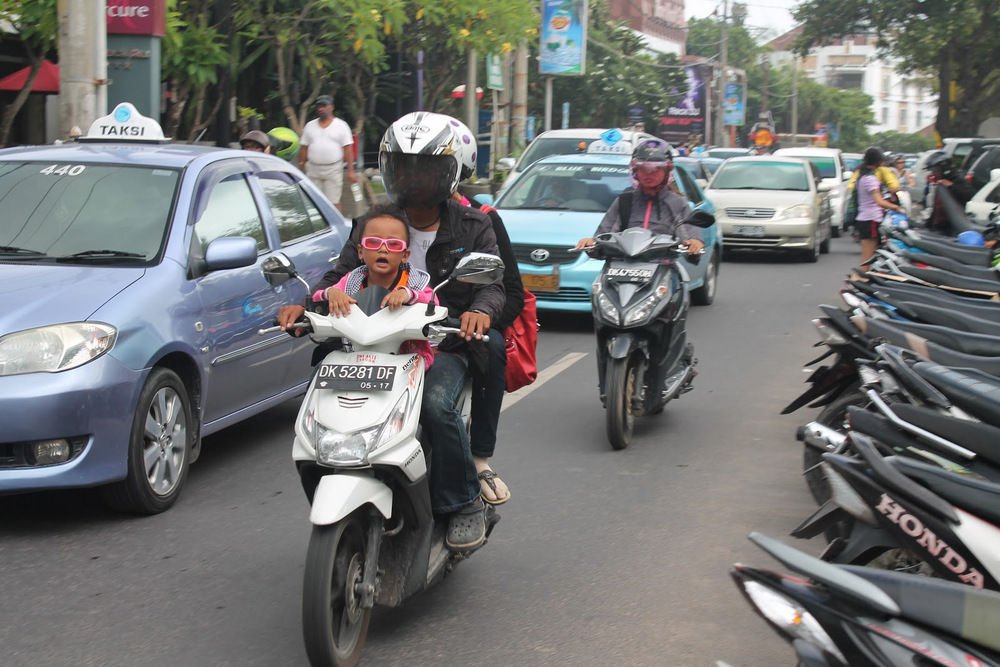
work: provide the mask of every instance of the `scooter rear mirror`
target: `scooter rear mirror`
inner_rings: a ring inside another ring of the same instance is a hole
[[[500,257],[482,253],[471,253],[460,260],[451,277],[460,282],[472,284],[487,285],[496,283],[502,280],[505,268],[504,263]]]
[[[686,218],[684,222],[700,228],[706,228],[712,226],[716,221],[715,216],[703,210],[696,210]]]

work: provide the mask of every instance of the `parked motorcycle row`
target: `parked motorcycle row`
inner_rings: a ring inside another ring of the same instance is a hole
[[[828,544],[818,559],[766,536],[751,533],[750,540],[796,574],[791,575],[739,565],[730,574],[752,607],[795,650],[801,665],[1000,665],[1000,274],[993,268],[994,250],[914,228],[887,215],[883,245],[864,272],[852,274],[840,292],[841,305],[820,305],[821,316],[813,320],[824,352],[808,365],[821,363],[808,379],[809,388],[785,408],[784,415],[806,407],[822,409],[817,417],[797,430],[803,446],[803,471],[810,491],[820,506],[791,533],[801,540],[822,536]],[[951,226],[964,240],[997,238],[996,222],[983,227],[955,215]]]

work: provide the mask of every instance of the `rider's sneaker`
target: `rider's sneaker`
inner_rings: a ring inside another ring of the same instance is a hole
[[[448,548],[457,551],[465,551],[475,549],[483,545],[486,539],[486,506],[480,496],[476,500],[452,515],[449,519],[448,529],[445,543]]]

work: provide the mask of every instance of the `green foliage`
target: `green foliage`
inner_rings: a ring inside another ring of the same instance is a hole
[[[933,74],[937,78],[940,103],[936,126],[941,134],[965,136],[975,132],[978,124],[1000,104],[1000,71],[995,64],[1000,61],[1000,41],[996,37],[1000,24],[1000,3],[993,0],[892,0],[805,0],[798,5],[793,16],[805,26],[796,47],[803,53],[811,46],[852,33],[874,31],[880,36],[880,50],[901,60],[902,71]]]
[[[166,21],[166,29],[162,44],[161,66],[163,79],[178,79],[187,86],[199,87],[215,83],[218,78],[219,67],[228,62],[228,55],[223,37],[215,25],[210,22],[211,1],[207,0],[169,0]]]
[[[917,133],[902,133],[894,131],[885,132],[877,133],[871,137],[871,144],[880,147],[889,152],[904,153],[918,153],[935,148],[935,141],[930,137]]]
[[[671,91],[682,86],[684,81],[683,69],[674,54],[651,54],[644,51],[643,40],[621,24],[610,20],[605,2],[591,0],[589,7],[586,75],[554,77],[553,88],[554,107],[569,101],[571,109],[571,125],[578,127],[614,127],[626,124],[629,107],[638,106],[646,110],[645,122],[648,129],[655,129],[657,120],[675,98],[683,94]],[[544,112],[544,81],[535,79],[529,91],[529,112],[541,117]],[[538,48],[536,39],[532,46]]]

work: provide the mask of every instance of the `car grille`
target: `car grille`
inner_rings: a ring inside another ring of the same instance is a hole
[[[783,242],[783,237],[777,236],[767,237],[724,236],[723,241],[723,246],[735,248],[766,248],[779,246]]]
[[[558,292],[539,292],[535,294],[539,300],[551,302],[572,303],[591,302],[591,295],[589,291],[583,288],[560,288]]]
[[[517,261],[531,265],[569,264],[575,262],[581,253],[571,253],[568,249],[570,245],[513,244],[512,246]],[[549,254],[543,259],[539,260],[531,257],[532,253],[538,251],[543,251]]]
[[[754,219],[771,219],[775,214],[775,209],[771,208],[763,208],[737,207],[735,208],[726,208],[725,210],[727,217],[731,218]]]

